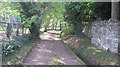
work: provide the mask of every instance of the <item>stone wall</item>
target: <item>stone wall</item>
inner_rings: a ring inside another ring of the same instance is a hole
[[[118,29],[119,31],[118,26],[119,28],[118,23],[120,23],[119,21],[106,20],[104,21],[97,21],[93,23],[92,22],[91,33],[91,40],[92,44],[96,45],[97,46],[101,49],[106,50],[108,50],[113,53],[118,53],[118,41],[120,38],[119,34],[118,33]]]

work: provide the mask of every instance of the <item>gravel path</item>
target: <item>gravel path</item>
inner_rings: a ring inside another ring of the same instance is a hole
[[[48,34],[45,35],[41,37],[41,40],[37,42],[35,46],[32,50],[28,55],[26,59],[24,64],[27,65],[82,65],[82,61],[79,59],[78,58],[75,54],[70,51],[70,49],[66,48],[64,44],[61,40],[60,35],[59,36],[60,32],[58,31],[49,31]]]

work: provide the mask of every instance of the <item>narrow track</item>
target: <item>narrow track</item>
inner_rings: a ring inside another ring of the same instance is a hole
[[[49,31],[48,34],[45,35],[41,37],[41,40],[37,42],[35,46],[32,50],[28,55],[26,59],[24,64],[27,65],[81,65],[81,63],[80,58],[79,60],[77,56],[76,56],[67,49],[61,39],[59,34],[61,33],[58,31]]]

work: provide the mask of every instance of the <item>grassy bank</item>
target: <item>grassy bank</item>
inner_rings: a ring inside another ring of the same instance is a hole
[[[65,38],[67,37],[62,37],[63,40],[67,45],[68,46],[73,49],[74,52],[83,60],[85,60],[83,61],[87,63],[85,64],[92,65],[118,65],[118,55],[113,54],[107,51],[102,50],[97,48],[97,47],[92,44],[91,43],[89,38],[85,37],[81,39],[74,37],[76,36],[72,36],[70,37],[69,37]]]
[[[66,43],[65,46],[69,51],[71,54],[72,52],[73,57],[74,55],[75,57],[79,62],[81,65],[86,65],[86,63],[79,58],[72,50],[69,46],[68,47]]]

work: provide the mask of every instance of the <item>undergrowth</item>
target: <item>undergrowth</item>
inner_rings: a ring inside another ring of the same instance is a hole
[[[3,65],[21,65],[29,52],[30,52],[31,48],[33,47],[35,42],[37,41],[35,40],[29,39],[29,36],[27,35],[22,35],[24,36],[16,37],[15,37],[12,43],[12,44],[14,48],[10,48],[14,51],[13,52],[9,52],[8,54],[3,55],[2,61],[3,59]],[[16,46],[16,49],[14,45],[18,45],[20,47],[17,47]],[[7,50],[6,49],[6,51],[7,51]]]

